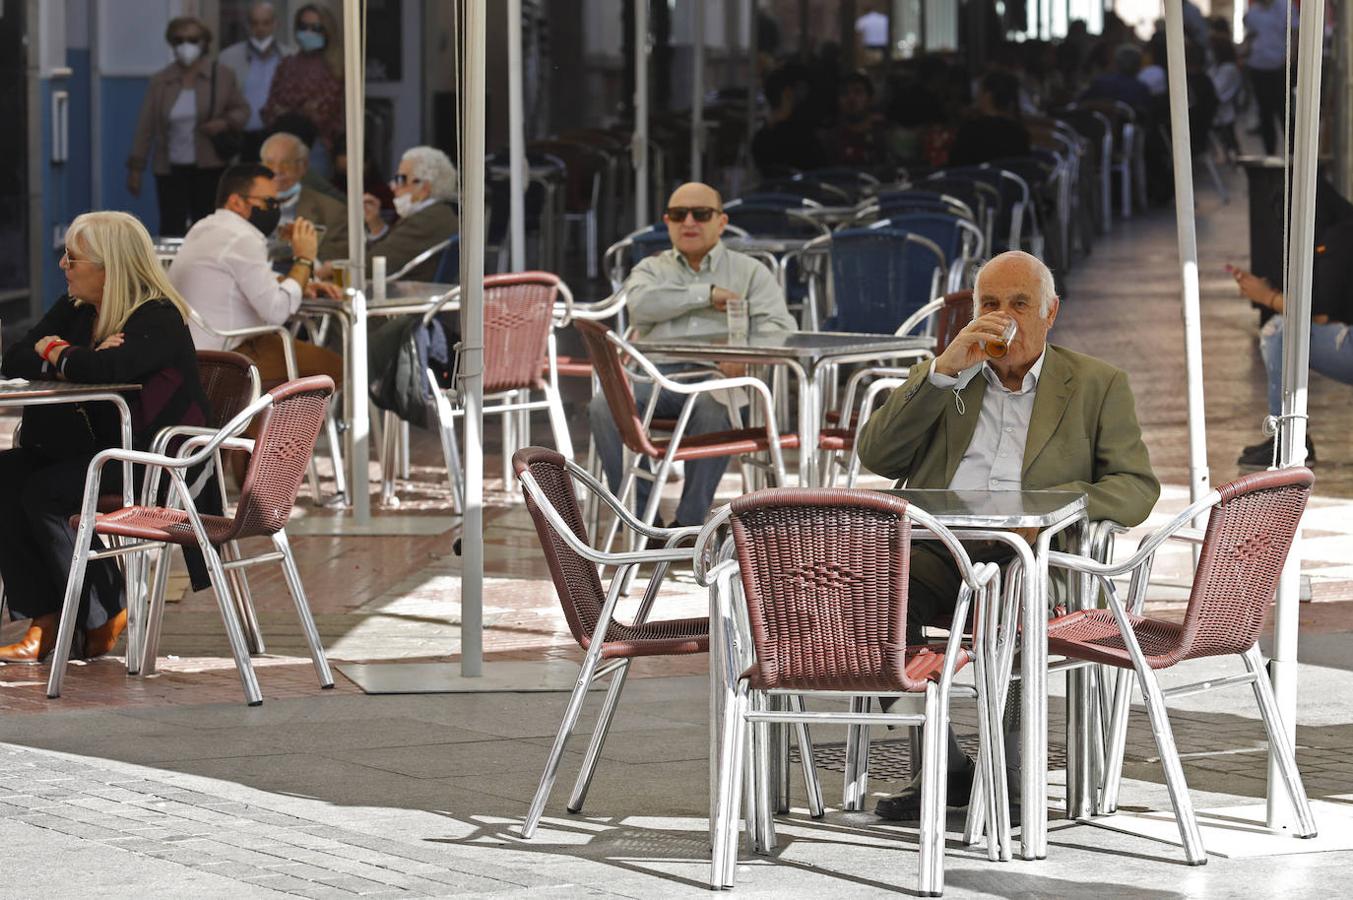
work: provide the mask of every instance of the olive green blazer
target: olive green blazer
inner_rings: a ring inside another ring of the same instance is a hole
[[[1023,458],[1022,477],[1024,489],[1065,489],[1085,492],[1090,520],[1112,520],[1131,527],[1146,520],[1161,492],[1138,423],[1126,373],[1100,360],[1049,344],[1037,388]],[[947,488],[975,432],[987,381],[977,376],[959,393],[929,384],[929,364],[919,364],[861,431],[857,444],[861,462],[872,471],[915,488]]]

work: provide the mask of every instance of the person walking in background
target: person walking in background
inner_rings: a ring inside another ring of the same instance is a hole
[[[218,62],[232,69],[249,105],[249,117],[245,127],[240,153],[241,161],[252,162],[259,160],[260,148],[266,134],[261,112],[269,96],[272,83],[281,60],[296,53],[295,47],[276,40],[276,15],[273,4],[268,2],[255,2],[249,9],[247,15],[249,38],[222,49]]]
[[[149,159],[156,181],[160,236],[183,236],[191,223],[213,212],[216,185],[230,158],[222,156],[228,134],[244,128],[250,111],[231,68],[207,61],[212,34],[197,17],[176,17],[169,22],[165,35],[175,60],[151,77],[139,116],[128,161],[127,190],[134,196],[140,196],[143,172]]]
[[[341,33],[333,16],[328,10],[315,4],[306,4],[298,9],[294,18],[294,34],[300,52],[282,59],[277,68],[261,116],[264,126],[271,126],[280,118],[289,114],[301,114],[314,126],[316,138],[311,147],[311,166],[323,177],[330,173],[334,145],[344,128],[343,57]]]
[[[1288,29],[1288,17],[1290,13],[1292,29],[1297,27],[1298,17],[1296,9],[1289,11],[1287,0],[1253,0],[1244,17],[1247,55],[1246,69],[1250,79],[1258,113],[1258,129],[1266,154],[1272,156],[1277,152],[1277,129],[1274,124],[1284,115],[1284,73],[1290,36]]]

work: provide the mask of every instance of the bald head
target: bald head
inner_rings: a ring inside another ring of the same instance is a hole
[[[997,281],[1004,282],[1012,278],[1027,283],[1036,288],[1036,296],[1040,315],[1046,318],[1057,298],[1052,274],[1045,264],[1036,257],[1024,251],[1012,250],[997,255],[986,262],[977,272],[974,283],[974,316],[979,315],[978,311],[984,278],[989,284]]]
[[[279,132],[272,135],[264,141],[260,149],[260,161],[274,172],[274,178],[279,194],[284,195],[305,176],[308,166],[308,148],[297,136],[284,132]]]
[[[276,16],[273,4],[268,2],[255,2],[250,6],[247,16],[248,23],[251,36],[257,40],[261,41],[273,35],[276,24]]]
[[[680,186],[670,196],[665,214],[668,231],[673,247],[684,256],[691,267],[697,271],[703,259],[717,244],[728,220],[722,209],[722,200],[719,192],[707,184],[691,182]]]
[[[718,210],[722,210],[722,198],[718,191],[706,184],[698,182],[688,182],[677,188],[669,198],[668,207],[678,206],[693,207],[710,207]]]

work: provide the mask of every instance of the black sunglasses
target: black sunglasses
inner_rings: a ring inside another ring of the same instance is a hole
[[[281,205],[281,201],[276,197],[261,197],[250,195],[242,195],[246,200],[257,201],[262,204],[261,208],[268,211],[279,209]]]
[[[407,184],[418,183],[422,183],[423,179],[413,176],[406,175],[402,173],[396,173],[392,178],[391,183],[396,186],[403,186]]]
[[[721,211],[711,207],[669,207],[665,212],[665,218],[670,222],[679,224],[685,221],[688,215],[693,216],[697,223],[708,223],[713,216]]]

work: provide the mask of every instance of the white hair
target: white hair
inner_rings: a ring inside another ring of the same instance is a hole
[[[1038,258],[1024,251],[1012,250],[1000,254],[986,261],[979,269],[975,276],[973,292],[973,318],[980,316],[980,286],[982,275],[988,266],[1000,260],[1012,258],[1020,259],[1030,265],[1036,274],[1039,282],[1039,313],[1045,320],[1051,313],[1053,302],[1057,299],[1053,275],[1046,265]]]
[[[405,151],[400,161],[410,163],[413,177],[429,185],[432,197],[438,200],[453,200],[458,194],[458,172],[444,152],[436,148],[428,146],[415,146]]]
[[[260,156],[265,155],[269,147],[285,142],[291,142],[294,149],[292,158],[308,161],[310,150],[303,140],[297,136],[288,132],[279,131],[274,133],[264,140],[260,146]]]

